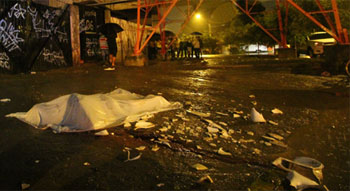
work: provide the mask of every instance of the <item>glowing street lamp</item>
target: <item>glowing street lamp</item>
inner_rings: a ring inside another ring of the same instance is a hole
[[[198,12],[195,16],[196,19],[200,19],[201,18],[201,14],[199,13]]]

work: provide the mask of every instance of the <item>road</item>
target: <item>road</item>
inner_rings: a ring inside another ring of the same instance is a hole
[[[311,157],[323,163],[324,184],[331,190],[349,190],[350,159],[349,152],[350,139],[349,84],[345,76],[322,77],[314,74],[320,74],[318,60],[282,60],[272,57],[237,57],[214,56],[206,58],[203,63],[193,60],[156,62],[141,68],[118,66],[115,71],[104,71],[102,67],[93,63],[78,67],[54,70],[34,74],[0,75],[0,98],[11,98],[10,102],[0,102],[0,177],[0,189],[20,189],[22,184],[28,184],[29,189],[42,190],[78,189],[83,190],[195,190],[199,189],[232,190],[292,190],[286,177],[288,173],[270,164],[275,158],[282,157],[293,160],[297,156]],[[72,93],[91,94],[109,92],[117,88],[122,88],[141,95],[156,94],[161,95],[170,101],[177,101],[185,106],[181,109],[159,113],[148,120],[157,126],[146,130],[133,130],[133,126],[126,128],[122,126],[108,129],[110,136],[95,136],[93,132],[56,134],[50,130],[38,130],[14,118],[5,118],[6,114],[29,110],[34,104],[49,101],[63,95]],[[210,113],[210,117],[204,117],[218,125],[227,132],[209,133],[208,122],[199,116],[188,113],[187,110]],[[253,107],[268,120],[279,124],[251,122],[250,112]],[[276,145],[263,138],[271,132],[284,138]],[[207,166],[207,170],[197,170],[192,166],[197,163]],[[124,162],[127,158],[127,147],[131,158],[141,155],[138,160]],[[281,110],[284,114],[274,114],[270,111],[275,108]],[[220,148],[231,155],[217,154]],[[200,183],[202,177],[211,177],[212,184],[208,178]],[[145,146],[144,150],[140,151],[135,148]]]

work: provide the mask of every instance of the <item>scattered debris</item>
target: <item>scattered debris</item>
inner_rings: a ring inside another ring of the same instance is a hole
[[[278,125],[278,123],[271,120],[268,120],[268,124],[269,123],[276,126]]]
[[[223,150],[222,147],[220,149],[219,147],[218,154],[226,156],[232,156],[232,154]]]
[[[165,132],[169,130],[167,127],[163,127],[159,129],[161,132]]]
[[[113,67],[109,67],[104,69],[106,71],[114,71],[116,69]]]
[[[38,160],[33,161],[37,164],[41,161],[39,160]]]
[[[141,158],[142,154],[143,153],[141,153],[135,157],[130,159],[130,152],[131,151],[127,150],[128,153],[127,160],[123,161],[125,162],[137,160]]]
[[[214,143],[210,143],[209,145],[213,147],[217,147],[218,146]]]
[[[257,105],[257,102],[255,101],[251,101],[251,104],[255,106]]]
[[[88,162],[84,162],[83,165],[85,166],[89,166],[92,165]]]
[[[160,183],[156,185],[158,186],[156,187],[162,187],[166,184],[162,183]]]
[[[328,188],[322,183],[323,177],[322,171],[324,167],[322,163],[314,159],[307,157],[297,157],[292,161],[282,157],[280,157],[272,162],[272,164],[288,172],[287,178],[290,180],[290,185],[299,190],[303,190],[307,189],[314,188],[321,190],[328,191]]]
[[[24,190],[29,188],[30,186],[30,184],[24,183],[21,184],[21,189]]]
[[[261,113],[257,112],[255,108],[252,108],[251,113],[251,118],[253,122],[258,123],[265,123],[266,121]]]
[[[199,163],[195,163],[197,164],[192,165],[193,168],[199,171],[205,170],[209,169],[207,167]]]
[[[241,116],[240,115],[235,113],[234,115],[233,113],[233,118],[240,118]]]
[[[141,146],[134,148],[139,151],[142,151],[146,149],[146,146]]]
[[[248,131],[247,134],[251,136],[254,136],[254,132],[250,131]]]
[[[211,133],[215,133],[219,132],[219,129],[208,126],[207,125],[208,132]]]
[[[200,117],[210,117],[210,113],[202,113],[197,111],[187,110],[185,110],[189,113]]]
[[[110,133],[106,130],[101,130],[103,131],[96,132],[95,135],[98,136],[108,136],[109,134]]]
[[[186,101],[185,104],[185,106],[191,106],[193,104],[189,101]]]
[[[212,184],[213,182],[214,184],[214,182],[210,176],[208,175],[206,175],[202,177],[196,182],[199,183],[204,183],[202,182],[207,181]]]
[[[266,135],[268,135],[273,138],[277,140],[281,140],[280,141],[284,139],[283,137],[275,133],[269,133]]]
[[[30,74],[34,75],[37,74],[35,71],[31,71]]]
[[[161,148],[157,145],[154,145],[151,150],[155,152],[159,150]]]
[[[216,112],[216,114],[224,116],[229,116],[229,114],[224,113],[220,112]]]
[[[135,129],[133,130],[142,129],[147,129],[155,127],[155,125],[153,123],[149,122],[148,122],[141,120],[142,121],[138,121],[135,125]]]
[[[274,114],[282,114],[284,113],[280,110],[276,108],[274,108],[274,109],[270,111]]]
[[[262,151],[256,148],[254,148],[253,151],[254,154],[261,155],[261,153]]]
[[[255,98],[255,95],[249,95],[249,98]]]
[[[223,122],[219,122],[220,125],[224,126],[228,126],[227,123]]]
[[[8,98],[2,98],[4,99],[0,99],[0,102],[10,102],[12,100]]]

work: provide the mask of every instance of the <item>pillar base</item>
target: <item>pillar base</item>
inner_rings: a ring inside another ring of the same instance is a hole
[[[127,66],[134,66],[141,67],[145,66],[147,61],[144,55],[136,56],[132,55],[134,56],[128,56],[125,58],[124,65]]]

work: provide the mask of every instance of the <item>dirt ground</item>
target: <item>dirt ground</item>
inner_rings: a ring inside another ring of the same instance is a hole
[[[77,67],[40,72],[34,74],[0,75],[0,99],[11,98],[11,102],[0,102],[0,189],[6,190],[21,189],[21,184],[29,184],[27,189],[40,190],[208,190],[292,190],[286,177],[288,173],[270,164],[275,158],[284,157],[291,160],[299,156],[311,157],[323,163],[324,184],[331,190],[350,190],[350,157],[349,153],[350,137],[350,115],[349,82],[346,76],[340,75],[328,77],[320,77],[319,60],[302,59],[282,60],[272,57],[239,57],[211,56],[201,62],[196,60],[154,62],[144,68],[117,66],[116,71],[105,71],[101,65],[92,63]],[[90,94],[109,92],[117,88],[122,88],[141,95],[158,94],[173,102],[177,101],[184,105],[183,109],[169,111],[156,114],[149,121],[157,124],[155,128],[144,130],[133,130],[133,126],[126,128],[122,126],[108,129],[110,136],[95,136],[94,132],[57,134],[49,130],[39,130],[14,118],[4,117],[8,113],[27,111],[35,104],[52,100],[60,96],[71,93]],[[220,133],[208,133],[208,123],[200,117],[187,112],[187,109],[210,114],[207,118],[227,131],[227,137]],[[275,125],[269,123],[253,123],[249,115],[253,107],[267,119],[279,124]],[[271,144],[264,136],[269,137],[267,133],[274,133],[283,137],[279,144]],[[142,156],[137,160],[125,162],[127,155],[125,147],[130,148],[130,157]],[[207,170],[197,170],[192,166],[198,163],[207,166]],[[232,154],[229,156],[218,154],[220,148]],[[281,110],[283,114],[271,114],[274,108]],[[207,179],[201,182],[198,180],[208,176],[212,179],[212,183]],[[136,150],[140,146],[146,146],[144,151]]]

